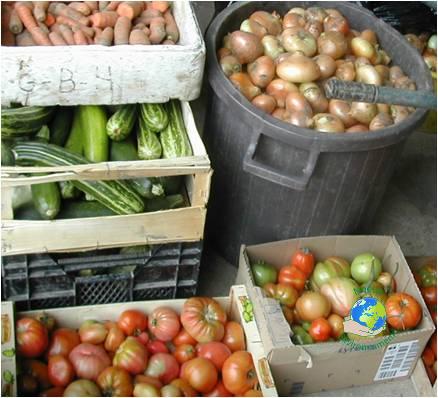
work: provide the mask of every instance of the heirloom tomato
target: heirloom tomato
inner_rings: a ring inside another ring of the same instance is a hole
[[[128,336],[137,336],[147,329],[148,324],[148,320],[146,315],[140,311],[136,310],[125,310],[120,316],[118,320],[118,325],[121,330]]]
[[[248,351],[237,351],[232,354],[225,362],[222,369],[222,377],[225,388],[233,394],[237,396],[243,396],[249,389],[254,389],[258,381],[256,372],[251,355]]]
[[[211,342],[207,343],[202,343],[198,344],[196,348],[197,356],[205,358],[211,361],[219,372],[222,368],[223,364],[227,358],[231,355],[231,351],[228,346],[221,342]]]
[[[271,297],[279,301],[281,305],[291,308],[293,308],[298,298],[298,293],[296,289],[291,286],[286,284],[280,283],[276,285],[269,283],[264,286],[265,293],[266,292],[270,298]]]
[[[213,363],[207,359],[199,357],[191,360],[183,364],[181,371],[181,378],[189,383],[191,387],[200,392],[204,394],[208,393],[213,390],[217,383],[218,379],[218,374],[216,369]]]
[[[66,357],[70,354],[71,350],[80,344],[80,340],[79,335],[75,330],[66,328],[55,329],[51,336],[47,356],[58,355],[62,355]]]
[[[150,314],[148,323],[149,331],[158,339],[165,342],[170,341],[177,336],[180,330],[181,326],[178,315],[175,311],[170,308],[166,307],[158,307]]]
[[[282,284],[290,285],[299,292],[303,290],[306,284],[307,276],[304,272],[299,269],[295,267],[287,266],[283,266],[280,270],[278,278],[278,282]]]
[[[16,337],[18,348],[18,353],[25,358],[35,358],[41,355],[46,349],[48,345],[48,331],[42,323],[32,318],[22,318],[17,321],[16,326]]]
[[[75,374],[73,366],[64,356],[57,355],[49,357],[47,369],[48,369],[48,377],[52,385],[58,387],[65,387],[73,381],[75,377]]]
[[[100,391],[97,385],[92,381],[85,379],[80,379],[74,381],[68,385],[64,392],[64,397],[100,397],[101,395]]]
[[[225,333],[222,342],[230,348],[231,352],[240,351],[246,349],[245,337],[244,332],[242,326],[238,323],[234,321],[230,321],[225,324]]]
[[[166,384],[170,383],[173,379],[177,378],[179,374],[179,365],[175,357],[168,353],[159,353],[152,355],[149,359],[148,365],[145,372],[144,372],[146,376],[157,378],[163,383]]]
[[[422,308],[416,300],[415,298],[405,293],[395,293],[389,296],[386,302],[385,307],[387,318],[387,323],[393,328],[397,330],[402,330],[413,329],[418,325],[422,318]]]
[[[132,379],[129,373],[124,369],[111,366],[102,371],[99,375],[97,379],[97,384],[101,391],[103,396],[108,397],[124,397],[131,396],[133,391],[133,386]]]
[[[147,366],[148,362],[148,352],[145,346],[139,342],[136,338],[132,337],[127,337],[126,339],[120,346],[116,352],[113,359],[113,366],[119,367],[124,369],[130,373],[134,375],[139,374],[144,372]]]
[[[81,343],[72,350],[69,355],[69,359],[74,368],[76,375],[80,378],[87,379],[95,381],[100,373],[112,363],[108,355],[102,347],[86,343]]]

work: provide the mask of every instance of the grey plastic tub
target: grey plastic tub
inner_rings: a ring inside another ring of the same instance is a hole
[[[429,71],[419,54],[410,46],[398,32],[363,8],[346,2],[238,2],[222,11],[211,24],[206,36],[208,71],[208,77],[212,90],[204,137],[214,171],[207,221],[207,239],[215,245],[226,259],[237,265],[240,244],[254,244],[296,237],[362,232],[376,212],[406,138],[422,123],[426,112],[419,108],[402,123],[371,133],[329,134],[301,128],[280,121],[256,108],[237,90],[223,73],[217,60],[216,53],[225,34],[239,29],[240,23],[256,10],[276,11],[283,15],[292,7],[319,5],[326,8],[337,8],[348,20],[353,29],[362,30],[369,28],[375,31],[382,46],[392,58],[416,83],[418,89],[432,90],[432,83]]]

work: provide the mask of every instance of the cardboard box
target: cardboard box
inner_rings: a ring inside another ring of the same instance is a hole
[[[294,239],[246,247],[242,245],[237,283],[244,283],[247,287],[249,295],[255,306],[255,315],[277,389],[280,395],[295,395],[363,385],[410,376],[420,355],[435,328],[417,285],[395,238],[386,236],[327,236],[321,237]],[[403,291],[415,297],[423,308],[423,318],[419,326],[414,330],[374,339],[371,343],[348,343],[342,341],[301,346],[294,345],[290,338],[291,332],[277,301],[265,297],[261,289],[254,285],[250,265],[257,260],[264,260],[278,268],[289,263],[291,255],[299,247],[308,247],[315,255],[316,259],[321,260],[329,256],[341,256],[351,262],[355,256],[363,252],[371,252],[382,259],[384,269],[392,273],[398,268],[396,279],[399,291]],[[390,361],[391,367],[387,370],[386,363]]]
[[[1,396],[5,397],[10,396],[17,396],[16,379],[16,367],[15,344],[14,316],[13,309],[13,302],[2,302],[1,305]]]
[[[278,396],[268,364],[254,316],[248,311],[249,299],[245,285],[231,286],[229,297],[221,297],[216,299],[227,312],[229,319],[239,322],[243,327],[245,333],[247,349],[252,354],[261,390],[264,396],[270,397],[274,397]],[[53,316],[60,327],[78,328],[82,322],[88,319],[101,320],[116,320],[123,311],[129,309],[137,309],[149,314],[156,308],[160,306],[167,306],[173,309],[179,313],[184,305],[185,299],[170,300],[147,301],[100,305],[50,309],[44,311]],[[18,318],[26,316],[36,316],[41,311],[28,311],[16,314]]]

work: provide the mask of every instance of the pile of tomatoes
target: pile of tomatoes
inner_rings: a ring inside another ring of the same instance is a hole
[[[204,396],[263,396],[257,389],[258,381],[251,354],[245,350],[245,335],[240,323],[227,320],[227,314],[216,300],[206,297],[192,297],[186,301],[180,315],[170,307],[160,306],[147,315],[141,311],[133,309],[122,312],[116,321],[85,320],[78,329],[56,327],[56,320],[44,313],[36,318],[25,317],[18,320],[16,326],[17,348],[20,359],[18,381],[19,396],[113,396],[157,397]]]
[[[282,267],[278,271],[275,267],[262,261],[256,262],[252,267],[255,284],[263,288],[266,295],[279,301],[284,315],[293,332],[293,341],[297,344],[313,344],[311,343],[339,340],[344,333],[344,319],[349,316],[354,304],[362,297],[372,297],[385,306],[387,324],[394,330],[406,330],[415,328],[422,320],[422,308],[415,298],[406,293],[396,292],[395,276],[382,270],[382,261],[371,253],[363,253],[356,256],[351,263],[341,257],[331,256],[315,264],[315,257],[310,250],[303,248],[298,250],[292,255],[290,264]],[[385,328],[378,336],[389,333],[389,328]],[[349,339],[357,336],[348,333]]]

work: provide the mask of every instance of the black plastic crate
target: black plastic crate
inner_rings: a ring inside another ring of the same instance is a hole
[[[15,302],[18,309],[23,310],[136,301],[181,298],[185,298],[196,294],[202,251],[202,242],[181,243],[150,246],[146,251],[120,254],[117,249],[105,250],[73,254],[51,254],[3,257],[2,262],[2,285],[3,299]]]

